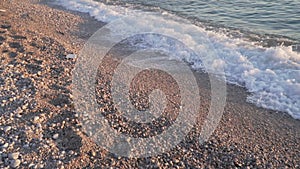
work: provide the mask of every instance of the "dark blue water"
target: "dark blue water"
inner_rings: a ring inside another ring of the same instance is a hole
[[[300,0],[230,0],[232,1],[224,0],[148,0],[120,0],[116,1],[110,0],[105,3],[142,6],[150,8],[155,8],[169,11],[185,17],[221,26],[259,33],[260,34],[269,34],[285,36],[298,41],[300,40]]]

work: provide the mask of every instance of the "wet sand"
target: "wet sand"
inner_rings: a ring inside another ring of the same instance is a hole
[[[76,114],[72,97],[72,72],[77,59],[66,59],[67,54],[78,54],[87,40],[93,33],[104,25],[85,14],[66,10],[60,7],[33,0],[18,1],[14,0],[5,0],[0,2],[0,51],[1,55],[0,76],[0,147],[0,168],[105,168],[262,168],[300,168],[300,121],[292,118],[285,113],[259,108],[246,102],[247,92],[244,88],[232,85],[227,85],[227,102],[222,119],[212,136],[204,144],[199,144],[199,134],[201,130],[201,122],[193,128],[186,138],[172,150],[161,155],[145,158],[132,158],[118,157],[99,146],[81,130],[81,124]],[[210,92],[209,81],[205,73],[195,72],[199,86],[201,101],[199,116],[199,121],[204,119],[210,104]],[[111,71],[113,60],[109,60],[102,68],[102,75],[98,82],[99,89],[98,98],[102,106],[108,106],[108,112],[113,112],[109,100],[111,99],[105,82],[110,80],[106,73]],[[106,113],[107,118],[111,120],[121,120],[117,117]],[[127,131],[127,126],[121,126],[125,133],[134,134]],[[154,77],[144,75],[148,80]],[[143,99],[137,99],[137,102],[143,102]],[[160,77],[160,72],[153,73]],[[177,88],[170,84],[170,89]],[[167,87],[162,83],[162,88]]]

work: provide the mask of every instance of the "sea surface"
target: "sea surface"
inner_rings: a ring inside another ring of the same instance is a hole
[[[300,52],[294,48],[300,41],[300,1],[296,0],[288,0],[284,1],[274,0],[259,0],[255,1],[245,0],[234,0],[230,1],[224,0],[158,0],[154,1],[138,0],[105,0],[101,1],[85,0],[56,0],[57,3],[69,9],[88,13],[100,21],[110,23],[117,19],[121,19],[125,17],[132,18],[132,23],[138,28],[146,25],[150,28],[157,29],[157,25],[165,32],[175,33],[182,36],[183,39],[189,39],[183,43],[192,48],[196,53],[188,53],[181,52],[182,48],[179,46],[174,47],[171,43],[168,48],[172,47],[173,53],[179,55],[175,59],[180,59],[189,63],[193,69],[206,70],[213,73],[220,68],[224,69],[227,82],[245,87],[251,93],[246,100],[260,107],[276,110],[281,113],[286,112],[296,119],[300,119]],[[216,57],[207,57],[205,51],[215,50]],[[162,47],[166,47],[166,41],[162,41],[162,44],[155,44],[155,46]],[[203,63],[207,64],[212,66],[203,68]],[[171,30],[170,25],[176,25]],[[206,45],[207,39],[211,45]],[[146,14],[149,19],[145,18]]]

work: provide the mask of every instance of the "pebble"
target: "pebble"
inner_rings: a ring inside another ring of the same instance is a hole
[[[24,146],[23,144],[23,148],[27,149],[30,148],[29,144],[25,144]]]
[[[29,164],[28,168],[31,168],[35,166],[36,165],[32,163],[30,164]]]
[[[17,118],[21,118],[23,116],[21,114],[17,114],[16,116]]]
[[[73,59],[77,56],[74,54],[69,54],[65,57],[68,59]]]
[[[15,111],[16,114],[21,114],[23,111],[20,107],[16,110]]]
[[[28,105],[23,105],[22,108],[22,110],[26,110]]]
[[[9,159],[14,160],[18,159],[19,157],[19,152],[14,152],[16,153],[10,153],[8,156]]]
[[[33,120],[35,123],[38,122],[39,118],[38,116],[35,116]]]
[[[54,134],[52,138],[56,140],[57,138],[58,140],[59,134],[55,133],[57,134]]]
[[[19,167],[20,163],[21,165],[21,161],[17,159],[16,160],[12,160],[10,164],[10,165],[12,168],[16,168]]]
[[[11,126],[7,126],[6,127],[5,126],[3,130],[5,131],[3,132],[7,132],[11,130]]]
[[[42,128],[42,125],[39,123],[37,123],[36,127],[41,128]]]
[[[37,167],[41,169],[42,168],[44,168],[44,164],[39,164]]]
[[[3,158],[7,158],[7,154],[3,153],[2,156]]]
[[[0,147],[4,148],[4,149],[9,147],[9,144],[7,143],[4,144]]]

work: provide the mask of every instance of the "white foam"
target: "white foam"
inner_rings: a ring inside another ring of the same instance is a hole
[[[218,68],[224,68],[226,76],[228,82],[246,87],[252,94],[248,97],[248,101],[262,107],[289,113],[293,118],[300,119],[300,54],[292,51],[292,47],[274,47],[266,48],[255,45],[242,39],[232,39],[222,34],[204,30],[203,28],[197,27],[179,18],[166,13],[162,14],[153,13],[147,16],[147,18],[143,17],[146,12],[134,10],[117,6],[110,6],[91,0],[57,0],[61,5],[69,9],[83,12],[87,12],[98,20],[105,22],[110,22],[116,19],[126,16],[132,16],[134,20],[127,20],[138,27],[148,27],[150,31],[157,28],[161,29],[163,28],[166,34],[172,33],[179,34],[187,40],[183,43],[195,50],[198,55],[189,51],[182,51],[179,46],[173,46],[162,39],[161,44],[153,44],[162,47],[172,48],[176,55],[176,59],[182,59],[190,63],[194,69],[203,69],[203,62],[211,67],[206,67],[206,71],[217,73]],[[217,57],[209,57],[209,50],[213,50],[217,53]],[[207,38],[211,41],[211,45],[206,45]]]

